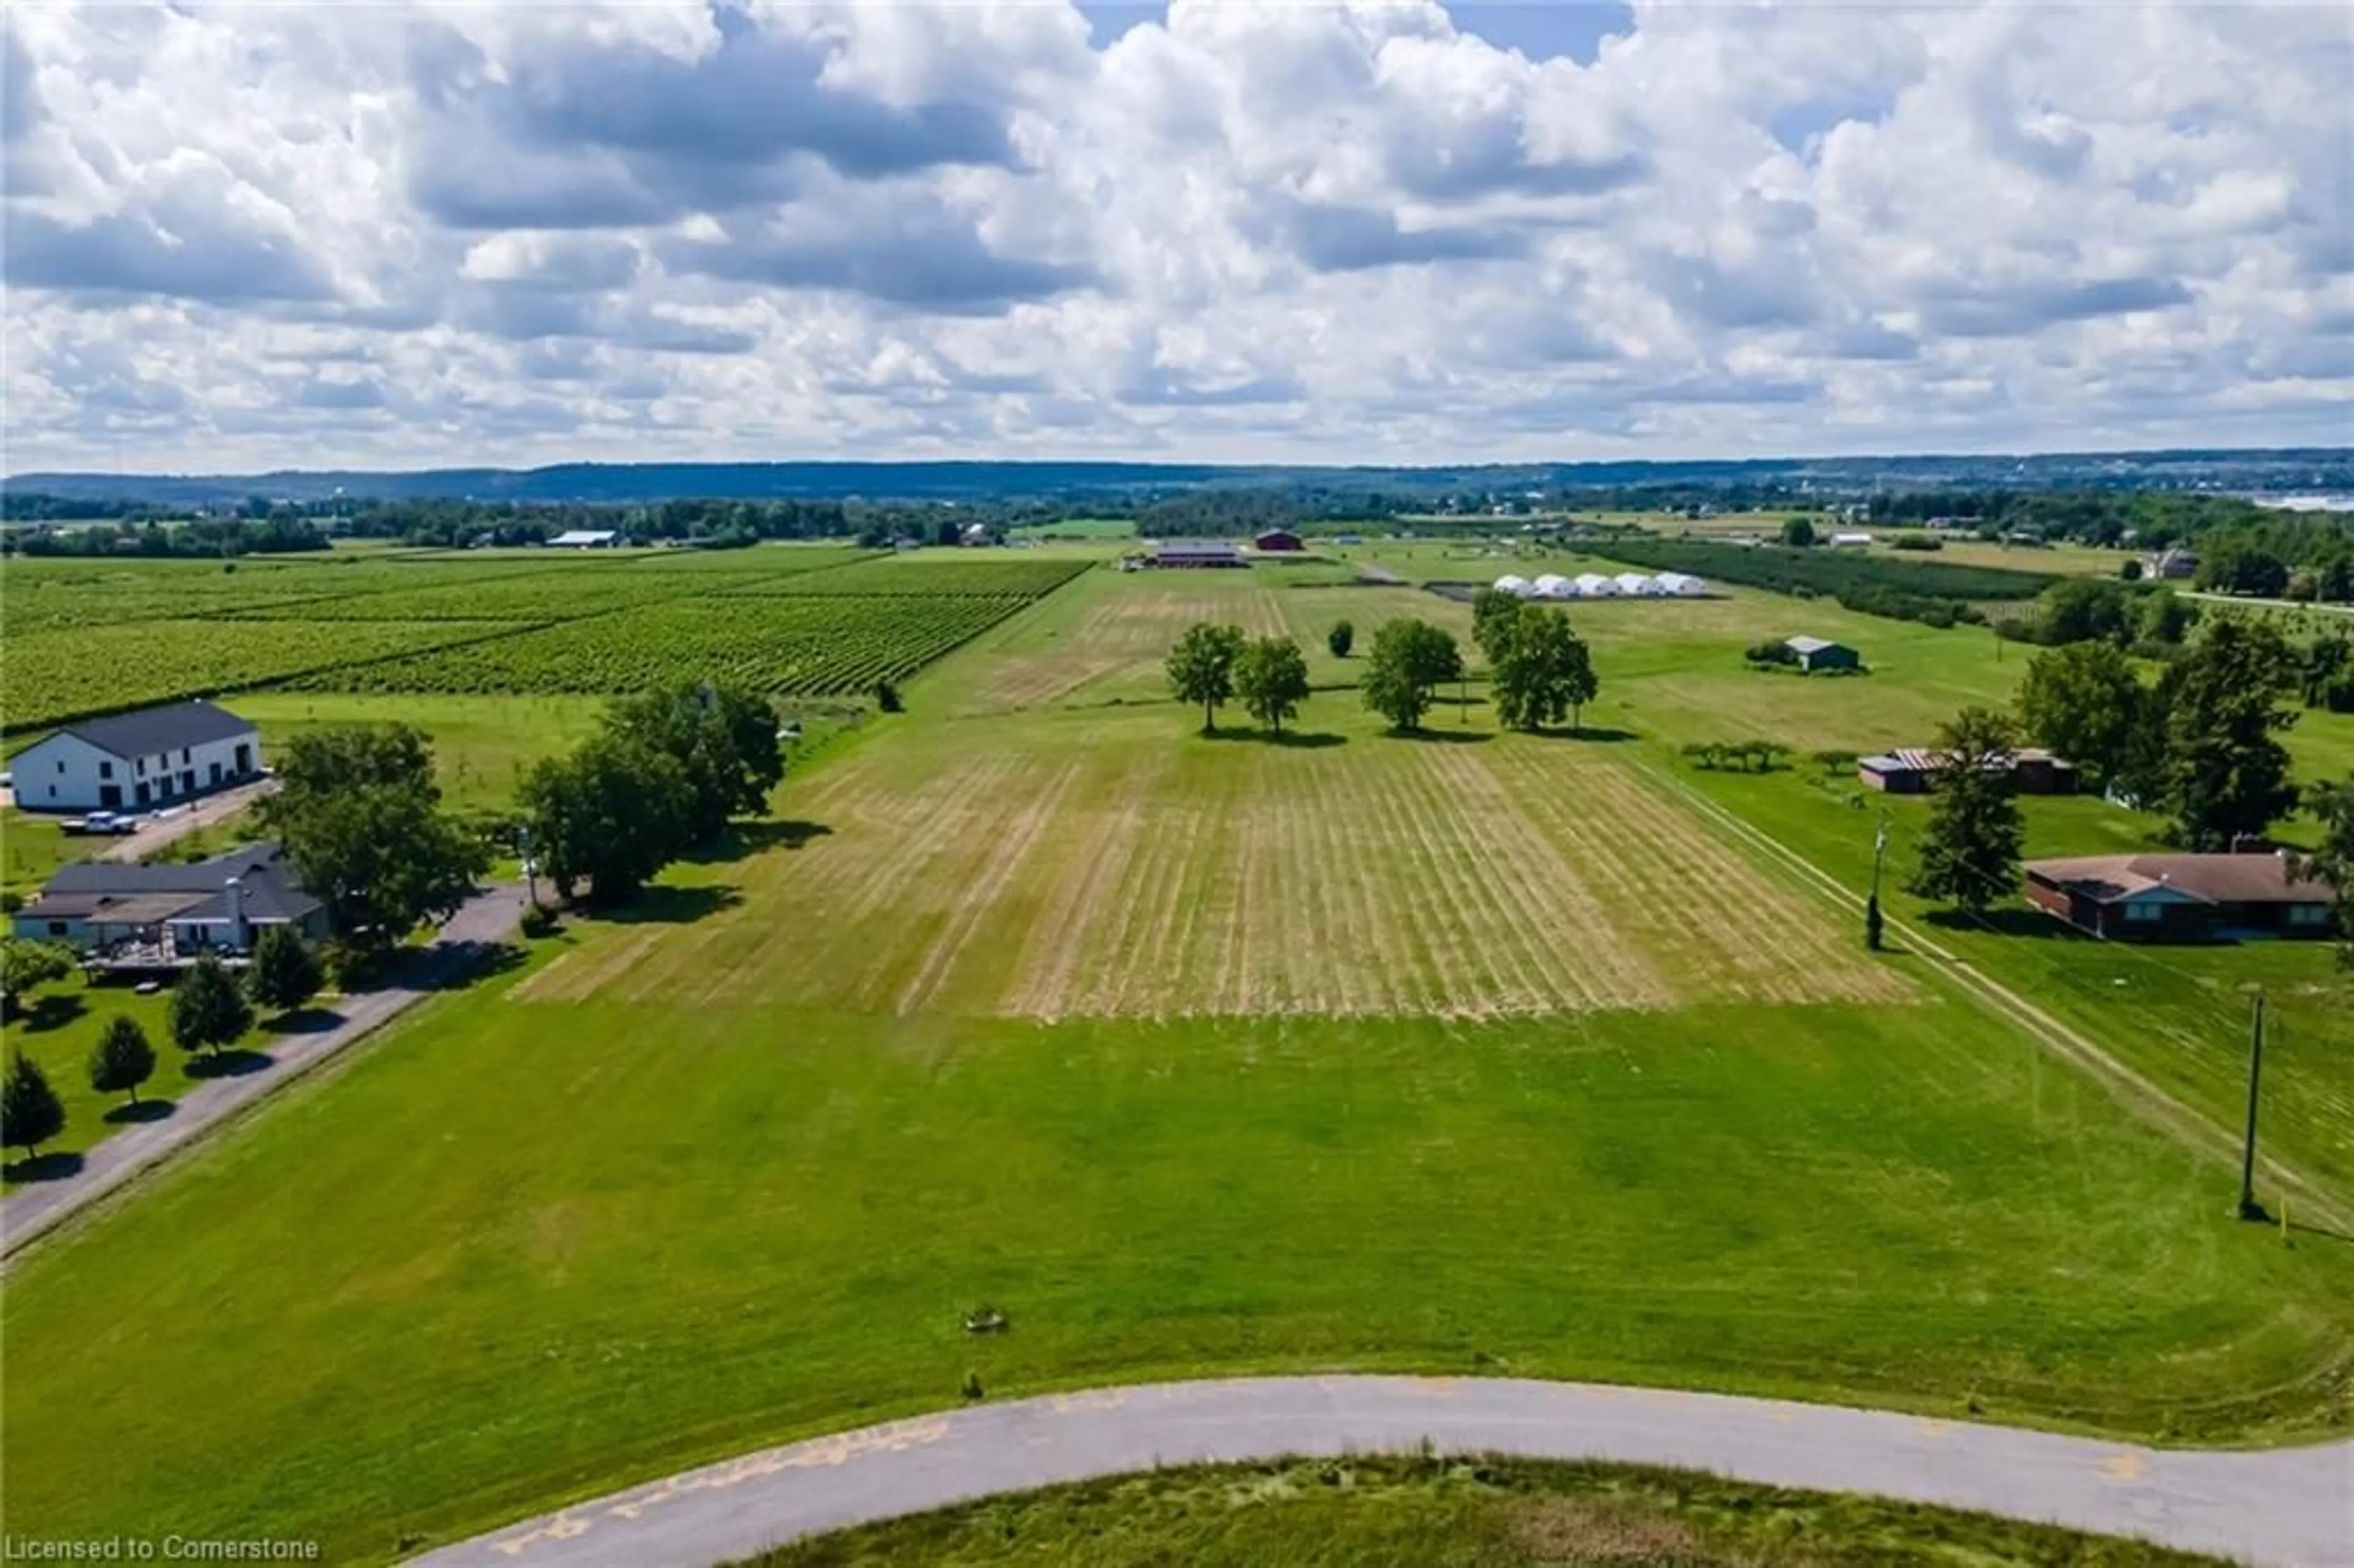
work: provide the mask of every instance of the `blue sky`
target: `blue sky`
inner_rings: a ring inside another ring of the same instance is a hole
[[[853,0],[600,0],[474,8],[375,0],[364,6],[21,5],[0,16],[0,200],[9,351],[0,365],[8,466],[236,469],[666,458],[1035,456],[1370,462],[2349,441],[2354,389],[2354,37],[2326,6],[1542,5],[861,5]]]

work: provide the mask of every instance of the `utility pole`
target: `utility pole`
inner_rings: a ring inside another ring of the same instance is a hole
[[[1866,909],[1865,938],[1868,949],[1877,951],[1882,946],[1882,919],[1880,903],[1880,893],[1887,837],[1886,808],[1883,803],[1879,809],[1875,834],[1871,887]]]
[[[2254,1196],[2253,1182],[2260,1083],[2264,1036],[2264,998],[2260,991],[2253,997],[2247,1109],[2241,1191],[2236,1212],[2241,1219],[2261,1221],[2269,1218]]]

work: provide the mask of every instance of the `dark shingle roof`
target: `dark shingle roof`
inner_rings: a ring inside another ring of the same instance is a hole
[[[81,721],[61,726],[61,730],[115,756],[129,758],[228,739],[254,731],[254,725],[208,702],[194,700],[101,718]]]
[[[247,917],[257,920],[299,920],[322,906],[318,900],[300,888],[277,843],[242,846],[199,863],[143,865],[80,862],[61,866],[36,899],[19,913],[27,918],[89,918],[94,916],[151,922],[169,918],[228,918],[226,883],[237,876],[245,891]]]

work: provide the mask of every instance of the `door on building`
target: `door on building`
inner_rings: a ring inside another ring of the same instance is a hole
[[[99,792],[101,808],[106,810],[119,809],[123,802],[120,784],[104,784],[100,787]]]
[[[223,781],[224,774],[223,765],[217,760],[209,764],[208,785],[217,786]]]
[[[240,743],[235,748],[234,757],[236,771],[240,777],[253,771],[253,766],[250,745]]]
[[[149,782],[142,780],[135,783],[135,803],[140,806],[145,806],[151,803],[151,790]]]
[[[180,777],[180,789],[183,793],[194,793],[196,787],[196,775],[193,769],[182,770]]]

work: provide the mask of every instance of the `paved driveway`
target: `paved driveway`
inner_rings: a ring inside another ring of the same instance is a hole
[[[1677,1466],[1774,1485],[1870,1493],[2041,1520],[2295,1568],[2340,1568],[2354,1562],[2354,1444],[2259,1453],[2170,1452],[2045,1433],[1837,1407],[1704,1394],[1516,1380],[1333,1376],[1234,1379],[1116,1389],[971,1407],[787,1446],[650,1484],[428,1554],[430,1568],[627,1568],[717,1563],[790,1539],[995,1494],[1172,1464],[1414,1449],[1427,1438],[1438,1450]]]
[[[403,959],[383,987],[340,1001],[329,1028],[270,1037],[265,1047],[270,1065],[252,1073],[207,1080],[179,1097],[172,1114],[162,1120],[127,1125],[86,1152],[80,1170],[69,1177],[21,1185],[0,1201],[0,1256],[6,1256],[202,1136],[223,1118],[277,1089],[483,961],[518,923],[525,902],[521,887],[501,886],[480,893],[447,921],[432,942]]]

